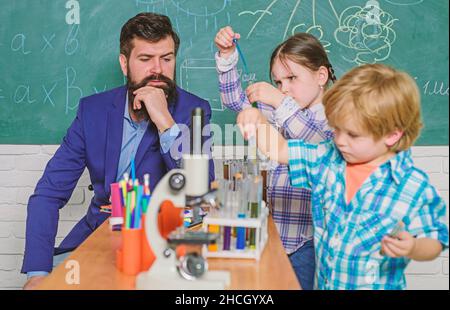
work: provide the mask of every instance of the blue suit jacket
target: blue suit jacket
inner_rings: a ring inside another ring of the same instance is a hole
[[[72,250],[82,243],[109,215],[101,212],[99,207],[109,203],[110,191],[110,183],[115,183],[121,147],[127,89],[123,86],[112,90],[81,99],[79,105],[77,115],[67,132],[62,143],[46,167],[45,171],[28,203],[27,215],[25,251],[22,272],[35,271],[52,271],[53,255]],[[170,156],[170,152],[163,154],[160,145],[158,131],[154,125],[150,124],[138,148],[135,158],[136,176],[141,179],[144,173],[149,173],[152,189],[166,172],[176,167],[176,161]],[[89,172],[94,194],[86,214],[65,238],[57,249],[54,248],[60,209],[66,205],[81,175],[86,167]],[[196,107],[202,107],[205,113],[205,124],[210,123],[211,109],[208,102],[178,88],[178,100],[171,105],[171,113],[176,123],[190,125],[191,119],[191,111]],[[214,166],[211,158],[210,163],[210,180],[214,180]]]

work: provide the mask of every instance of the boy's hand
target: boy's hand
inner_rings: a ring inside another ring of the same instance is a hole
[[[243,136],[246,140],[256,135],[257,127],[263,124],[269,125],[266,119],[258,109],[254,108],[247,108],[238,114],[237,119],[237,124]]]
[[[236,48],[233,42],[233,39],[240,39],[240,35],[239,33],[235,33],[231,27],[230,26],[226,26],[226,27],[220,29],[218,33],[217,33],[214,41],[216,45],[219,50],[220,56],[226,58],[232,54]]]
[[[390,257],[396,258],[401,257],[409,257],[413,253],[416,243],[416,238],[406,231],[402,231],[397,234],[396,237],[384,236],[381,243],[382,247],[381,248],[382,253]]]
[[[278,108],[284,98],[284,94],[272,85],[266,82],[259,82],[251,85],[246,89],[246,93],[248,98],[250,102],[258,102],[258,101],[271,106],[275,108]]]

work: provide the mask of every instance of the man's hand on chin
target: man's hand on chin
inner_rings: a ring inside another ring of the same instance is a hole
[[[164,91],[160,88],[150,86],[146,86],[139,89],[134,92],[135,97],[134,99],[133,106],[133,110],[140,109],[143,102],[144,103],[150,118],[157,127],[160,132],[163,132],[167,129],[173,126],[174,122],[173,118],[168,109],[168,105],[166,97]]]
[[[28,281],[24,284],[23,289],[24,290],[31,290],[36,288],[47,276],[34,276],[27,280]]]

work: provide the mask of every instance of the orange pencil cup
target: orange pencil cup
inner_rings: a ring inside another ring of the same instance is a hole
[[[147,239],[145,228],[146,215],[144,213],[142,216],[141,230],[142,232],[141,243],[142,241],[141,254],[141,271],[145,271],[149,270],[155,259],[155,257],[154,252],[153,252]]]
[[[137,275],[141,270],[141,258],[142,236],[142,229],[123,229],[122,232],[122,269],[124,274],[131,275]]]
[[[123,270],[123,257],[122,248],[116,250],[116,266],[118,270],[122,272]]]

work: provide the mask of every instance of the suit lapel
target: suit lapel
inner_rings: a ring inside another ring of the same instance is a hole
[[[112,107],[108,113],[107,128],[106,155],[105,153],[105,192],[109,193],[109,188],[111,183],[115,182],[117,174],[117,169],[120,155],[123,133],[123,125],[124,123],[123,118],[127,91],[125,87],[123,87],[116,96],[113,102]]]

